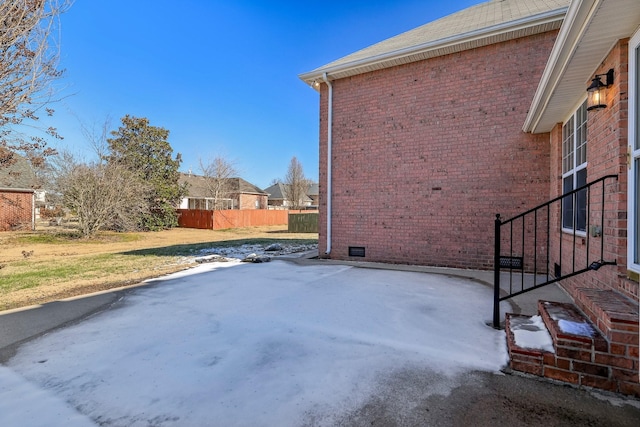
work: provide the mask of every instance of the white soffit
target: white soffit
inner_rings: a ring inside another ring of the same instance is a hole
[[[570,6],[533,100],[523,127],[523,131],[535,133],[549,132],[557,123],[562,121],[586,94],[590,79],[602,61],[618,40],[629,37],[640,24],[640,0],[574,0]]]

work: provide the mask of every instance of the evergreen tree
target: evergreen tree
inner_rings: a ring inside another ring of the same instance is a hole
[[[140,228],[148,230],[158,230],[173,227],[177,225],[176,207],[184,194],[184,190],[179,183],[179,168],[182,160],[179,153],[173,158],[173,150],[168,141],[169,131],[160,127],[150,126],[148,118],[138,118],[127,115],[122,118],[122,124],[117,131],[111,131],[112,138],[108,140],[110,154],[106,157],[108,162],[123,165],[137,176],[141,184],[149,186],[150,190],[146,198],[149,207],[148,212],[140,220]]]

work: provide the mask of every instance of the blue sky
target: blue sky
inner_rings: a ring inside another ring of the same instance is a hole
[[[124,114],[148,118],[151,125],[170,130],[169,141],[175,153],[182,153],[182,171],[199,172],[199,163],[221,156],[233,162],[243,178],[262,188],[268,187],[273,179],[284,177],[293,155],[300,159],[307,177],[318,180],[318,119],[319,95],[298,78],[298,74],[309,71],[360,49],[480,2],[476,0],[424,1],[326,1],[322,2],[235,0],[111,0],[107,1],[77,0],[61,20],[61,67],[67,71],[59,83],[61,100],[54,104],[55,116],[44,121],[55,126],[65,139],[51,146],[68,149],[88,161],[93,157],[92,150],[80,132],[80,121],[87,126],[101,126],[107,118],[111,119],[111,129],[117,129]]]

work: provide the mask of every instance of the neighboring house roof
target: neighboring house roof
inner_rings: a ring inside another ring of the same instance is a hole
[[[31,165],[26,158],[14,153],[12,163],[10,164],[0,164],[0,190],[7,190],[33,192],[36,185],[36,177]]]
[[[267,195],[267,193],[262,190],[258,187],[241,178],[230,178],[232,181],[231,186],[234,190],[244,194],[252,194]]]
[[[187,191],[189,196],[194,197],[211,197],[208,193],[206,182],[206,178],[203,176],[181,173],[179,180],[179,184],[187,183],[188,185]],[[258,187],[241,178],[235,177],[233,178],[225,178],[228,182],[228,189],[233,193],[268,195]]]
[[[277,183],[264,190],[265,192],[269,194],[269,200],[287,200],[286,195],[285,197],[286,192],[286,188],[288,184],[281,183]],[[311,200],[306,194],[304,201],[306,202]],[[307,192],[307,194],[313,194],[308,192]],[[317,188],[317,184],[316,185]]]
[[[640,8],[638,0],[573,0],[557,38],[536,92],[523,127],[524,131],[536,133],[549,132],[555,124],[564,120],[566,116],[584,97],[591,77],[606,55],[618,40],[630,36],[640,24]],[[614,80],[620,77],[614,75]]]
[[[330,80],[342,78],[390,67],[449,54],[560,28],[570,0],[492,0],[457,12],[366,48],[307,73],[303,73],[299,77],[310,85],[320,81],[325,73]]]
[[[280,183],[276,183],[269,187],[264,190],[269,195],[269,199],[274,200],[284,200],[285,198],[284,194],[285,192],[283,186],[284,184]]]
[[[307,191],[307,195],[312,196],[318,196],[319,194],[319,187],[318,183],[314,183],[310,184],[308,189]]]

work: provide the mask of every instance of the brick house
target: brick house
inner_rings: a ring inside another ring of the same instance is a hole
[[[12,158],[12,164],[0,165],[0,231],[6,231],[21,228],[35,229],[35,175],[28,161],[24,158],[14,154]]]
[[[287,184],[281,182],[277,182],[264,190],[268,195],[268,202],[269,208],[275,209],[280,208],[287,208],[294,205],[286,196],[287,190]],[[318,187],[315,183],[309,185],[307,192],[304,197],[299,203],[307,208],[317,208]],[[314,196],[316,197],[314,205]]]
[[[268,194],[263,191],[256,186],[241,178],[224,178],[225,183],[221,187],[225,193],[218,201],[219,204],[223,204],[225,209],[238,209],[242,210],[257,209],[267,209],[267,202]],[[180,173],[179,184],[187,186],[187,195],[180,203],[180,209],[189,209],[212,210],[215,201],[213,197],[206,177],[192,174]]]
[[[511,368],[587,386],[592,386],[640,396],[638,353],[638,275],[640,271],[640,49],[640,3],[636,0],[489,0],[374,45],[299,76],[320,93],[320,255],[329,258],[496,270],[498,285],[503,258],[509,269],[517,268],[559,283],[575,301],[575,307],[541,303],[540,309],[556,345],[555,353],[510,347]],[[581,319],[594,330],[589,337],[568,334],[558,327],[558,317]],[[587,88],[604,98],[587,106]],[[509,226],[499,234],[494,230]]]

